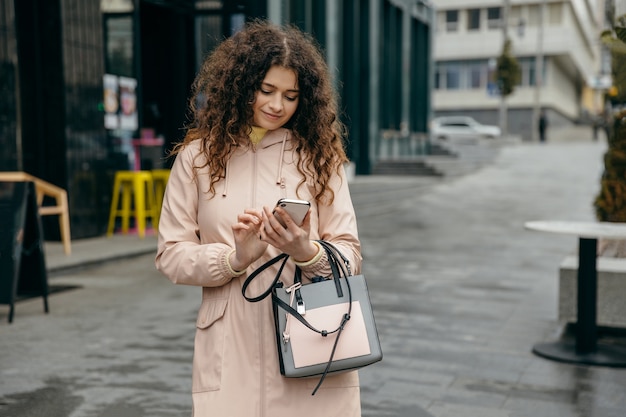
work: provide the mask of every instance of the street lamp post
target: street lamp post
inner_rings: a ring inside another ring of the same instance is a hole
[[[500,96],[499,119],[499,124],[501,129],[502,135],[505,136],[508,134],[508,122],[506,97],[501,91]],[[508,17],[510,6],[510,0],[504,0],[503,6],[502,19],[502,26],[503,40],[502,45],[504,45],[508,38]]]
[[[544,29],[546,13],[546,0],[542,0],[540,6],[538,28],[537,50],[535,60],[535,83],[532,118],[532,132],[531,137],[533,142],[537,142],[539,139],[539,118],[541,110],[541,89],[543,84],[544,60],[544,53],[543,49],[544,41]]]

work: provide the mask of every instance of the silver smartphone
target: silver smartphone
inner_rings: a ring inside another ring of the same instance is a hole
[[[276,206],[280,207],[286,211],[291,217],[294,222],[299,226],[302,224],[303,220],[307,213],[311,205],[310,202],[303,200],[282,198],[277,202]],[[273,214],[283,227],[287,227],[279,214],[274,211]]]

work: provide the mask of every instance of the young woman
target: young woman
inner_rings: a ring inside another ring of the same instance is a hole
[[[194,96],[190,103],[193,119],[185,138],[174,150],[176,157],[168,183],[159,224],[157,268],[174,283],[202,287],[202,300],[197,317],[192,379],[193,416],[198,417],[288,417],[299,416],[334,417],[355,417],[361,415],[358,375],[354,372],[328,376],[315,396],[310,395],[319,379],[289,379],[280,375],[270,296],[259,303],[248,303],[240,292],[246,276],[268,260],[281,253],[291,255],[280,279],[288,286],[293,279],[295,264],[299,265],[305,278],[330,275],[330,267],[325,253],[314,240],[323,239],[334,243],[350,261],[353,273],[360,273],[361,259],[356,221],[343,165],[347,160],[343,145],[344,129],[337,116],[337,106],[327,66],[317,46],[310,37],[293,27],[279,27],[263,21],[256,21],[220,44],[206,60],[194,83]],[[287,226],[282,226],[272,212],[280,197],[310,201],[311,207],[301,225],[296,224],[283,209],[275,209]],[[260,294],[271,284],[278,268],[270,268],[251,283],[247,295]]]

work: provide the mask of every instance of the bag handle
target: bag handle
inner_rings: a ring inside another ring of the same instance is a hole
[[[251,274],[247,277],[242,287],[242,294],[245,299],[250,302],[258,302],[262,300],[268,296],[278,281],[286,264],[289,255],[283,253],[266,262],[258,268]],[[272,265],[280,261],[282,259],[283,261],[272,283],[267,290],[260,295],[256,297],[248,297],[246,294],[246,290],[254,278],[256,278],[259,274]]]
[[[269,296],[273,288],[278,282],[287,261],[289,255],[282,253],[263,264],[247,277],[242,287],[242,294],[247,301],[252,302],[258,302]],[[338,278],[351,276],[349,260],[331,243],[323,240],[316,240],[326,252],[337,291],[337,297],[343,297],[343,291]],[[260,295],[255,297],[247,297],[246,291],[252,280],[265,270],[281,260],[283,261],[271,285]],[[294,278],[294,283],[301,283],[301,269],[296,266],[296,272]],[[339,262],[338,257],[344,262]]]
[[[333,260],[337,265],[341,265],[338,261],[337,254],[343,262],[341,269],[343,270],[344,277],[351,276],[352,274],[349,261],[337,247],[331,243],[323,240],[316,240],[320,245],[325,248],[330,260],[331,256]]]

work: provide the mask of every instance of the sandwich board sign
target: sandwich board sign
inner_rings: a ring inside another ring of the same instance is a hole
[[[49,312],[47,299],[49,292],[45,262],[43,232],[37,204],[35,186],[33,182],[0,182],[0,304],[10,305],[8,320],[10,324],[13,319],[15,302],[21,297],[42,296],[44,303],[44,312]]]

